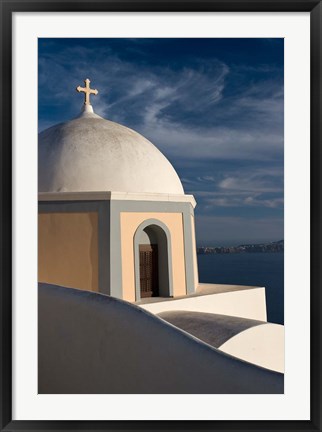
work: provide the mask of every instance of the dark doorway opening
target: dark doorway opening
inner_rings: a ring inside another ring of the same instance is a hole
[[[139,247],[140,281],[140,290],[141,298],[151,297],[155,297],[159,296],[159,287],[158,264],[158,244],[140,244]]]

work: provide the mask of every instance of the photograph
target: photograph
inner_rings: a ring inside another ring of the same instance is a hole
[[[164,38],[74,38],[38,37],[38,394],[284,394],[284,38]]]

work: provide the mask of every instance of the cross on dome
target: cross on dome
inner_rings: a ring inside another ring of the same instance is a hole
[[[90,81],[88,78],[84,80],[85,86],[85,87],[78,86],[76,89],[78,92],[82,92],[85,94],[85,98],[84,105],[91,105],[90,102],[90,95],[92,94],[96,95],[98,94],[98,90],[90,88]]]

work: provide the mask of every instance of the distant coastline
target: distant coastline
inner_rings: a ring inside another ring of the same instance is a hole
[[[256,253],[260,252],[264,253],[271,252],[284,252],[284,240],[280,240],[280,241],[261,244],[248,244],[236,246],[226,247],[213,247],[203,246],[197,248],[197,254],[219,254],[242,253]]]

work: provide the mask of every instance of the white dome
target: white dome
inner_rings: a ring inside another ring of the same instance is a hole
[[[135,131],[114,122],[106,120],[92,112],[83,112],[78,118],[52,127],[39,134],[38,181],[38,192],[110,191],[125,192],[180,194],[184,193],[181,182],[175,170],[163,154],[149,141]]]

